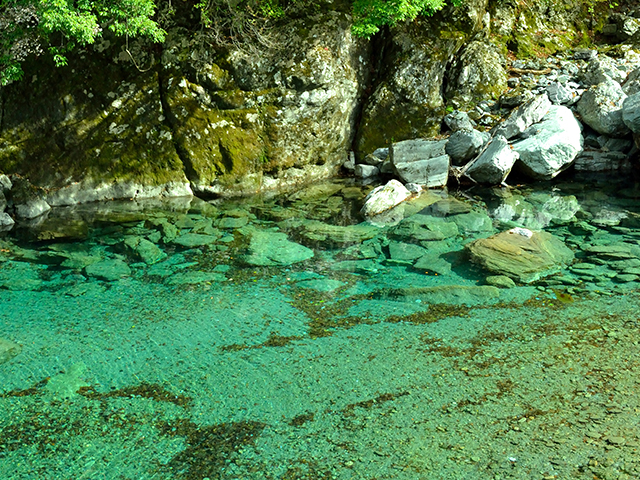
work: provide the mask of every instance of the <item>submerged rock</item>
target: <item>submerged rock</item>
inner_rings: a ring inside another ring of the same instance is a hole
[[[471,256],[472,261],[480,264],[490,271],[499,274],[508,276],[522,283],[530,283],[558,271],[565,265],[573,261],[575,255],[560,239],[547,232],[542,231],[536,232],[522,228],[515,228],[508,231],[502,232],[485,239],[480,239],[470,243],[466,246]]]
[[[115,281],[127,276],[131,275],[131,269],[125,262],[119,259],[113,259],[109,260],[104,260],[88,265],[85,269],[86,274],[90,277],[92,277],[107,281]]]
[[[260,230],[252,228],[246,228],[242,234],[250,236],[248,253],[241,258],[244,262],[251,265],[266,266],[286,266],[305,261],[313,257],[315,253],[311,249],[289,240],[286,234],[276,231]]]
[[[0,365],[9,361],[13,358],[17,356],[22,350],[22,346],[16,343],[6,339],[0,338]]]
[[[446,286],[424,287],[408,287],[385,290],[377,293],[382,297],[399,300],[420,301],[431,304],[464,304],[468,305],[483,304],[490,300],[498,298],[500,295],[499,288],[492,286],[444,285]]]
[[[130,236],[124,239],[125,245],[141,260],[148,265],[154,264],[166,258],[167,254],[161,250],[158,246],[148,240],[147,239],[135,236]]]

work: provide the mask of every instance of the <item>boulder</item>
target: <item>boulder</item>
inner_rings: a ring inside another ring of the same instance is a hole
[[[519,154],[519,164],[527,175],[535,179],[551,179],[570,166],[582,149],[583,141],[580,125],[571,111],[566,106],[550,106],[549,111],[542,121],[530,127],[523,135],[524,139],[512,144],[513,150]]]
[[[580,74],[582,81],[587,85],[596,85],[604,82],[613,81],[620,83],[624,81],[627,76],[627,72],[618,68],[618,66],[615,60],[609,57],[603,55],[592,57],[587,65]]]
[[[411,192],[405,188],[403,184],[396,180],[391,180],[386,185],[377,187],[370,192],[365,198],[361,213],[365,216],[374,216],[390,209],[404,201],[411,196]]]
[[[572,102],[576,96],[575,92],[565,84],[556,82],[548,86],[546,90],[547,95],[552,103],[558,105],[564,104],[568,104]]]
[[[640,92],[640,68],[636,68],[635,70],[631,71],[622,85],[623,91],[629,96],[634,94]]]
[[[5,230],[9,229],[13,226],[15,222],[11,216],[5,212],[1,212],[0,215],[0,230]]]
[[[86,274],[90,277],[92,277],[107,281],[116,281],[131,274],[131,270],[125,262],[119,259],[111,259],[109,260],[105,260],[88,265],[85,269]]]
[[[582,151],[577,157],[574,163],[574,167],[576,171],[591,172],[611,172],[623,170],[630,170],[632,166],[628,155],[624,153],[615,151]]]
[[[362,178],[368,178],[377,176],[379,173],[379,169],[375,166],[364,164],[356,164],[354,170],[355,175]]]
[[[534,97],[520,106],[516,109],[512,111],[508,118],[493,131],[493,136],[502,135],[508,140],[522,133],[531,125],[540,121],[547,113],[552,105],[547,94],[542,94]]]
[[[12,187],[12,183],[10,179],[7,175],[3,174],[0,174],[0,192],[3,193],[7,193]]]
[[[428,187],[436,187],[446,185],[448,177],[450,160],[445,151],[447,140],[435,141],[420,139],[399,142],[392,145],[391,154],[391,160],[400,178],[406,183],[414,183]]]
[[[253,228],[247,228],[242,235],[249,235],[250,239],[249,242],[248,253],[241,258],[248,265],[269,266],[286,266],[305,261],[314,256],[314,251],[300,244],[290,241],[285,233],[268,230],[261,230]]]
[[[472,121],[467,113],[462,111],[456,110],[444,116],[444,122],[451,131],[456,132],[463,130],[473,130],[473,125]]]
[[[465,175],[478,183],[496,185],[503,183],[510,172],[514,164],[520,155],[510,147],[505,137],[501,135],[496,135],[489,143],[486,148],[475,161],[473,161],[469,167],[464,169]]]
[[[450,136],[445,148],[445,151],[449,156],[453,165],[462,165],[479,154],[486,142],[485,135],[475,130],[462,129],[456,131]]]
[[[0,365],[9,361],[16,356],[22,351],[22,346],[18,344],[6,339],[0,338]]]
[[[51,206],[44,200],[45,194],[44,190],[33,185],[26,178],[18,176],[14,176],[12,180],[12,185],[11,189],[8,193],[8,200],[15,210],[15,213],[18,218],[29,219],[35,218],[50,210]]]
[[[455,57],[448,72],[445,95],[447,98],[462,104],[468,104],[472,102],[489,98],[497,99],[502,92],[507,89],[507,75],[504,64],[504,59],[495,45],[482,40],[472,40],[462,50],[460,54]]]
[[[622,118],[625,125],[634,133],[640,133],[640,92],[638,92],[625,98],[622,105]]]
[[[612,136],[624,136],[629,133],[629,129],[623,120],[623,116],[622,111],[623,103],[627,96],[617,82],[609,79],[592,87],[583,94],[580,100],[577,104],[578,113],[581,115],[582,121],[599,133]]]
[[[505,275],[523,283],[530,283],[556,272],[574,260],[574,254],[560,239],[547,232],[541,231],[533,231],[522,228],[516,228],[482,239],[469,243],[466,247],[470,254],[472,261],[481,265],[490,271],[499,275]]]

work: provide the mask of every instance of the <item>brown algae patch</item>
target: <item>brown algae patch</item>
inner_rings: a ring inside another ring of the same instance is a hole
[[[231,455],[244,446],[253,444],[266,425],[259,422],[245,421],[230,423],[225,423],[209,426],[199,426],[187,419],[177,419],[179,420],[158,422],[156,426],[163,436],[178,436],[185,437],[187,447],[171,459],[166,467],[176,475],[174,478],[184,480],[201,480],[205,478],[219,478]]]
[[[172,403],[178,406],[187,407],[191,404],[192,399],[184,395],[177,395],[170,392],[160,385],[147,383],[144,382],[138,385],[125,387],[105,393],[97,392],[94,387],[81,387],[78,391],[79,394],[91,400],[104,400],[110,398],[141,398],[150,399],[155,401]]]

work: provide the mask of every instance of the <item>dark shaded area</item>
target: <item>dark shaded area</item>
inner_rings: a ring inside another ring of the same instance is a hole
[[[160,402],[168,402],[183,407],[187,407],[192,403],[192,398],[184,395],[177,395],[170,392],[160,385],[147,383],[144,382],[136,386],[130,386],[104,393],[97,392],[94,387],[81,387],[77,393],[91,400],[104,400],[108,398],[132,398],[139,397],[149,399]]]
[[[156,425],[160,433],[167,436],[181,436],[186,437],[187,448],[172,458],[168,465],[176,479],[193,480],[201,480],[207,477],[212,479],[220,477],[220,473],[229,460],[230,456],[243,446],[253,444],[267,424],[258,422],[246,421],[231,423],[226,423],[210,426],[199,426],[187,419],[180,419],[169,422],[160,422]]]

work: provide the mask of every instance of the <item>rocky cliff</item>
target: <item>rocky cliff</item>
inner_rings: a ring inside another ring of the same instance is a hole
[[[198,31],[179,25],[170,31],[165,43],[152,49],[107,40],[77,53],[67,68],[57,69],[42,63],[28,64],[24,81],[0,89],[0,173],[27,177],[52,206],[112,198],[191,194],[229,196],[284,189],[335,174],[352,149],[360,157],[393,141],[438,134],[447,107],[469,106],[484,98],[496,98],[506,87],[508,57],[547,53],[581,42],[591,19],[576,15],[584,5],[570,0],[556,0],[532,7],[518,3],[471,0],[462,7],[447,9],[430,18],[395,27],[369,42],[352,37],[349,9],[327,7],[295,16],[274,29],[271,45],[214,47],[202,41]]]

